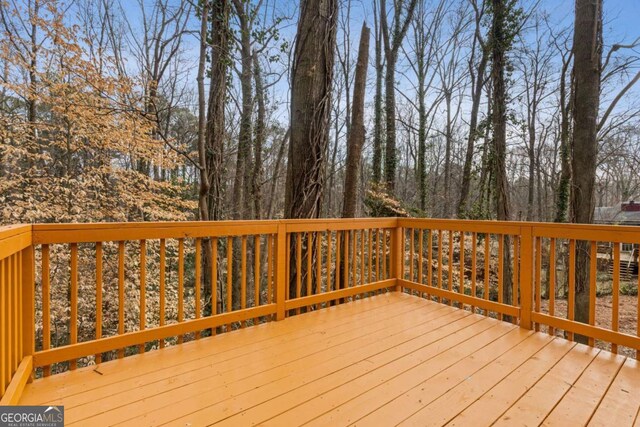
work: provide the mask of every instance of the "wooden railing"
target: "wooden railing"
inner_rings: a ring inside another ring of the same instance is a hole
[[[32,374],[33,368],[32,356],[34,352],[34,262],[31,226],[11,226],[0,228],[0,394],[2,398],[0,404],[15,404],[24,386]]]
[[[620,323],[621,290],[632,294],[630,279],[620,276],[620,244],[640,242],[640,229],[625,227],[511,222],[384,218],[380,219],[345,219],[163,223],[46,224],[0,228],[0,388],[2,403],[15,402],[32,375],[44,376],[219,333],[271,321],[390,290],[401,291],[505,320],[533,329],[574,339],[585,337],[590,345],[609,345],[612,352],[640,352],[638,300],[635,296],[634,329]],[[575,297],[580,283],[588,283],[588,315],[584,323],[576,321]],[[611,281],[610,314],[597,305],[596,290]],[[604,260],[596,249],[602,241],[613,247],[611,261]],[[614,263],[611,278],[602,272],[605,261]],[[624,295],[628,312],[630,296]]]

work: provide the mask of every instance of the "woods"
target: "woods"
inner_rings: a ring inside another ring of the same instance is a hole
[[[25,223],[251,219],[391,216],[593,223],[596,208],[616,205],[640,195],[640,101],[637,83],[640,79],[640,37],[629,22],[637,8],[588,0],[559,6],[553,1],[495,0],[406,0],[359,2],[348,0],[158,0],[135,2],[92,0],[68,4],[55,0],[20,0],[0,3],[0,220],[2,224]],[[235,241],[236,249],[202,240],[205,291],[220,279],[210,272],[218,254],[229,251],[235,279],[239,274],[237,253],[256,243]],[[576,250],[576,319],[585,321],[589,289],[588,246],[579,240]],[[300,239],[304,255],[317,253],[316,241]],[[512,252],[504,250],[505,280],[511,279]],[[331,242],[348,253],[349,240]],[[504,301],[511,301],[510,286],[504,286]],[[505,248],[515,244],[506,237]]]

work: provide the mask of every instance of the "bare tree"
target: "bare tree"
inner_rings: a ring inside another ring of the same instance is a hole
[[[573,185],[571,196],[571,222],[580,223],[592,223],[595,206],[595,183],[596,179],[598,116],[600,97],[602,42],[602,0],[576,0],[573,48],[574,54],[574,67],[573,74],[575,79],[573,111],[572,171]],[[576,247],[576,269],[575,319],[586,324],[589,320],[589,243],[585,241],[578,241]],[[578,341],[586,342],[586,336],[577,337]]]
[[[363,23],[360,40],[356,70],[352,114],[352,122],[347,143],[347,157],[345,173],[345,180],[342,216],[346,218],[351,217],[355,217],[356,211],[358,180],[362,150],[365,139],[364,114],[364,104],[368,63],[370,29]]]
[[[386,126],[385,169],[384,173],[386,186],[392,194],[395,190],[395,184],[397,164],[396,141],[396,133],[395,76],[399,50],[409,27],[417,4],[417,0],[395,0],[393,7],[393,19],[390,30],[387,17],[386,0],[380,0],[380,17],[386,63],[385,90]]]
[[[467,139],[467,144],[460,188],[460,196],[457,209],[459,217],[466,216],[467,204],[471,183],[471,171],[475,147],[475,143],[479,136],[478,121],[481,100],[486,80],[486,70],[489,59],[489,50],[485,38],[482,33],[482,21],[485,14],[487,2],[483,2],[479,7],[476,0],[469,0],[474,10],[474,36],[468,65],[472,91],[471,98],[471,108],[469,122],[469,133]]]

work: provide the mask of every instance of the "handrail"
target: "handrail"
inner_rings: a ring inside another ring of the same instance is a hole
[[[61,370],[144,351],[151,348],[270,321],[390,290],[401,291],[516,323],[522,327],[578,339],[584,335],[592,347],[597,339],[611,344],[612,352],[635,350],[640,357],[640,319],[636,331],[620,330],[619,314],[620,292],[626,282],[620,271],[620,243],[640,244],[640,228],[620,226],[405,218],[268,220],[205,222],[110,223],[17,225],[0,227],[0,394],[3,402],[16,402],[35,370],[40,375],[51,375],[53,366]],[[613,249],[611,281],[613,308],[608,319],[596,314],[596,286],[610,279],[600,271],[605,260],[597,254],[597,244],[604,242]],[[576,320],[575,294],[587,279],[589,312],[584,324]],[[57,298],[70,298],[62,302],[72,307],[69,313],[56,311]],[[54,335],[51,321],[63,332]],[[35,318],[36,304],[43,316]]]

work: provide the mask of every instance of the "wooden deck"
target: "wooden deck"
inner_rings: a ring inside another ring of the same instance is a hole
[[[225,425],[232,426],[258,424],[280,426],[308,424],[315,425],[489,425],[493,423],[508,425],[637,425],[640,402],[640,366],[635,360],[521,328],[514,325],[405,294],[394,292],[373,297],[172,347],[40,379],[27,386],[19,404],[64,404],[67,425]]]

